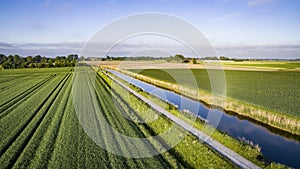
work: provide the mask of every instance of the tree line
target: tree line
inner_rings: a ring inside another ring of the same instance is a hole
[[[137,56],[129,57],[123,56],[125,57],[120,57],[106,56],[106,58],[101,58],[101,61],[124,61],[122,60],[131,61],[137,61],[156,60],[166,60],[170,62],[172,61],[177,62],[188,62],[188,61],[184,56],[180,54],[175,54],[177,55],[166,57],[161,57],[145,56]],[[91,60],[96,59],[98,58],[88,58],[85,60]]]
[[[78,56],[77,54],[71,54],[67,56],[58,56],[54,58],[48,58],[44,56],[43,57],[39,55],[33,56],[22,57],[18,55],[9,55],[7,56],[3,54],[0,54],[0,69],[6,69],[25,68],[41,68],[60,67],[71,67],[75,66],[76,62],[77,62]]]

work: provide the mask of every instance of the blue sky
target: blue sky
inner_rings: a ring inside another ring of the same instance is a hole
[[[146,12],[160,12],[177,16],[192,24],[200,30],[208,39],[215,48],[218,54],[233,57],[247,58],[251,57],[256,58],[300,58],[300,1],[296,0],[210,0],[206,1],[202,0],[155,0],[151,1],[135,0],[128,1],[114,0],[95,0],[93,1],[67,0],[0,0],[0,53],[9,54],[31,55],[40,54],[48,56],[65,55],[74,52],[79,53],[84,43],[90,39],[96,32],[109,23],[119,18],[137,13]]]

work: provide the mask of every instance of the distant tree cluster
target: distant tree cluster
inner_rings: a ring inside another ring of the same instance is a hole
[[[36,68],[63,67],[71,67],[75,66],[78,56],[77,54],[71,54],[66,57],[67,56],[58,56],[55,58],[51,58],[43,57],[39,55],[37,55],[33,57],[32,56],[22,57],[18,55],[11,55],[7,56],[3,54],[0,54],[0,68],[5,69],[25,68]]]
[[[223,56],[218,57],[216,56],[211,56],[202,58],[204,60],[216,60],[227,61],[231,61],[240,62],[250,60],[248,59],[242,59],[230,58]]]
[[[273,61],[277,61],[281,60],[290,61],[300,61],[300,59],[262,59],[254,58],[250,59],[240,58],[231,58],[223,56],[218,56],[220,57],[214,56],[209,56],[200,58],[198,57],[185,57],[185,56],[181,54],[177,54],[172,56],[167,57],[163,57],[143,56],[132,56],[128,57],[124,56],[125,57],[119,57],[107,56],[103,58],[99,57],[88,57],[86,58],[82,56],[80,60],[85,61],[83,60],[90,61],[124,61],[122,60],[131,61],[137,61],[164,60],[169,61],[167,62],[184,63],[199,64],[203,61],[201,60],[210,60],[229,61],[239,62],[248,61],[266,61],[264,60]]]
[[[130,61],[135,61],[144,60],[142,61],[149,60],[163,60],[167,58],[163,57],[158,57],[146,56],[142,56],[126,57],[118,57],[108,56],[105,58],[100,59],[103,61],[113,61],[111,60],[117,61],[121,61],[125,60]]]
[[[175,54],[177,55],[171,56],[169,57],[168,60],[169,61],[183,62],[185,59],[185,57],[184,56],[180,54]]]

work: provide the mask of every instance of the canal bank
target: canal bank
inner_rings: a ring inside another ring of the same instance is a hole
[[[248,140],[255,144],[259,145],[263,154],[268,160],[277,162],[285,164],[292,167],[299,168],[300,164],[298,158],[300,155],[300,145],[299,141],[285,137],[276,133],[274,133],[267,128],[258,124],[254,123],[249,120],[243,119],[238,117],[231,114],[227,114],[219,110],[218,111],[214,111],[214,113],[219,113],[222,117],[217,128],[219,130],[226,133],[231,136],[237,139],[241,139]],[[162,90],[156,93],[163,93],[162,95],[158,95],[158,97],[167,99],[165,100],[173,104],[178,105],[178,109],[184,110],[189,110],[189,107],[184,107],[184,105],[181,105],[181,100],[183,99],[194,104],[199,104],[199,111],[196,113],[194,109],[189,111],[195,113],[203,118],[207,118],[209,111],[206,106],[201,103],[186,97],[184,97],[173,92],[163,89],[157,87],[138,80],[125,75],[115,71],[109,71],[114,74],[128,82],[142,89],[146,92],[150,92],[154,90]]]

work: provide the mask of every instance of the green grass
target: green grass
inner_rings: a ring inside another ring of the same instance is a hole
[[[9,76],[28,75],[28,74],[32,75],[36,74],[55,73],[65,73],[69,72],[75,68],[72,67],[64,67],[60,68],[35,68],[17,69],[9,69],[1,70],[0,72],[0,76],[6,75]]]
[[[262,155],[259,150],[255,147],[253,147],[235,139],[227,135],[216,130],[212,133],[213,127],[205,125],[204,122],[198,119],[194,122],[194,118],[189,116],[186,113],[185,116],[181,116],[182,119],[191,124],[195,127],[204,132],[208,134],[211,134],[211,137],[244,157],[262,167],[264,167],[264,165],[261,161],[257,160],[259,156],[263,156]],[[171,105],[170,105],[156,97],[144,92],[138,88],[129,84],[123,80],[117,77],[114,78],[116,78],[120,81],[139,93],[150,100],[164,108],[168,111],[177,116],[184,113],[179,111]],[[163,132],[163,129],[162,131],[164,125],[159,126],[161,132]],[[145,108],[138,111],[140,112],[144,112]],[[101,73],[99,74],[101,74],[104,79],[106,77]],[[164,124],[168,124],[167,120],[166,122],[161,123]],[[147,117],[151,116],[147,112]],[[136,103],[137,102],[136,100],[132,101],[132,102]],[[106,78],[108,82],[110,80]],[[151,126],[154,123],[150,123]],[[115,90],[116,86],[114,86]],[[136,104],[135,105],[132,106],[136,106]],[[139,108],[141,108],[140,105]],[[122,94],[125,95],[127,94]]]
[[[226,65],[232,66],[249,67],[253,67],[270,68],[276,68],[291,69],[300,68],[300,62],[225,62],[223,63],[226,67]]]
[[[300,82],[300,72],[294,71],[276,71],[272,72],[260,71],[245,71],[229,70],[225,70],[226,82],[226,87],[227,97],[251,104],[257,107],[285,114],[292,116],[300,117],[299,111],[300,107],[299,100],[300,102],[300,90],[299,86]],[[152,78],[162,80],[167,82],[176,83],[174,79],[165,71],[171,72],[171,74],[175,74],[180,77],[185,78],[188,70],[178,69],[167,70],[149,69],[143,70],[129,70]],[[211,88],[208,74],[206,70],[200,69],[193,69],[189,70],[194,74],[199,89],[210,92]],[[193,85],[192,81],[184,81],[179,85],[189,86]]]
[[[198,139],[190,134],[182,139],[182,141],[169,151],[162,155],[167,155],[166,159],[170,159],[169,155],[176,157],[177,163],[183,165],[183,167],[194,168],[200,167],[201,168],[208,168],[216,166],[216,165],[220,168],[224,168],[233,167],[227,162],[212,150],[205,145],[201,143],[199,143]],[[147,137],[160,134],[165,132],[174,124],[170,120],[163,116],[159,116],[159,114],[151,109],[144,103],[133,95],[129,95],[129,97],[124,97],[128,95],[127,91],[118,85],[114,85],[114,89],[119,95],[117,96],[123,96],[121,99],[127,103],[123,103],[124,107],[129,106],[135,110],[133,115],[128,109],[128,114],[132,116],[133,120],[137,117],[143,119],[157,115],[159,118],[155,119],[155,120],[148,123],[141,123],[138,125]],[[178,126],[176,126],[174,130],[168,137],[162,139],[163,144],[169,145],[176,137],[176,133],[184,133],[183,129]],[[107,81],[111,81],[104,75],[100,73],[100,75]]]
[[[98,76],[94,79],[95,75],[92,69],[88,70],[92,73],[83,73],[78,75],[80,80],[79,85],[84,86],[83,91],[87,93],[87,97],[92,97],[92,92],[95,92],[97,107],[88,107],[89,110],[95,109],[97,113],[93,114],[89,113],[77,116],[74,107],[72,90],[74,77],[74,72],[71,72],[71,68],[53,68],[47,69],[41,69],[5,70],[5,72],[0,72],[1,76],[0,81],[0,92],[3,99],[0,103],[0,168],[196,168],[200,167],[205,168],[235,168],[232,164],[205,145],[198,142],[194,136],[188,134],[179,144],[172,149],[162,154],[151,157],[143,158],[127,158],[113,154],[103,149],[94,142],[85,132],[82,126],[89,127],[98,134],[104,136],[108,134],[103,126],[95,127],[99,122],[99,118],[105,118],[109,125],[119,132],[132,137],[149,137],[166,131],[173,122],[162,116],[155,120],[146,124],[124,118],[122,114],[126,114],[134,118],[150,117],[144,114],[145,110],[149,109],[144,103],[132,95],[128,98],[123,97],[124,88],[117,88],[114,95],[111,95],[110,88],[104,80]],[[226,145],[231,146],[236,152],[245,147],[235,140],[220,133],[213,136]],[[129,143],[125,142],[119,138],[113,139],[107,137],[103,137],[102,140],[105,145],[117,144],[126,153],[131,152],[128,149]],[[166,145],[172,141],[173,136],[151,142],[152,146],[162,143]],[[248,153],[250,158],[255,158],[256,154],[249,153],[254,149],[250,149],[243,152]],[[156,112],[149,110],[148,114],[156,115]],[[89,123],[79,124],[80,120],[86,121]],[[176,130],[180,131],[182,129],[177,126]],[[95,82],[95,87],[91,84]],[[202,127],[199,121],[199,127]]]
[[[172,123],[165,118],[161,118],[147,126],[126,119],[120,114],[128,112],[127,110],[131,109],[132,113],[139,114],[141,109],[145,104],[141,102],[136,102],[136,105],[128,105],[125,99],[119,99],[120,107],[114,106],[115,102],[112,98],[109,88],[103,80],[98,76],[95,80],[96,88],[91,85],[94,74],[84,73],[80,75],[80,85],[85,86],[84,91],[89,94],[95,92],[98,105],[96,108],[96,114],[86,114],[82,116],[77,116],[73,105],[72,88],[74,73],[70,72],[70,69],[43,69],[36,71],[36,69],[26,69],[26,71],[17,70],[6,70],[1,77],[2,82],[0,88],[6,88],[11,90],[12,94],[7,93],[4,100],[0,105],[0,131],[1,135],[0,144],[0,167],[5,168],[121,168],[188,168],[200,166],[205,167],[232,168],[234,168],[231,163],[221,157],[205,145],[192,143],[196,140],[193,136],[186,137],[183,142],[170,151],[152,157],[142,158],[127,158],[113,154],[99,147],[85,132],[79,122],[79,120],[89,120],[85,125],[90,126],[96,132],[105,136],[107,131],[100,124],[100,128],[95,127],[100,117],[104,117],[111,127],[123,134],[133,137],[147,137],[164,131],[166,129],[160,127],[162,123],[166,127]],[[119,140],[103,137],[103,143],[107,146],[111,144],[117,144],[121,147],[121,151],[128,152],[133,151],[127,149],[128,143]],[[2,108],[9,104],[9,108]],[[167,140],[159,140],[162,142],[167,142]],[[20,83],[24,84],[24,88],[19,84]],[[130,99],[136,99],[132,95]],[[11,101],[6,103],[5,99]],[[94,116],[98,118],[89,119]]]

